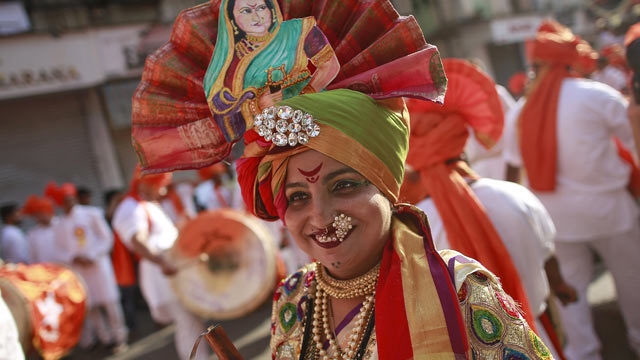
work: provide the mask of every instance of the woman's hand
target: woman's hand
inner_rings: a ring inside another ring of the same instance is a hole
[[[283,99],[283,94],[282,89],[278,91],[273,93],[266,92],[261,95],[258,99],[258,105],[260,109],[264,109],[268,107],[272,106],[279,102]]]

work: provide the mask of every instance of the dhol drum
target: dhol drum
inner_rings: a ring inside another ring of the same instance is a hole
[[[82,331],[82,325],[86,311],[86,301],[87,297],[86,286],[80,277],[71,269],[62,265],[46,263],[29,265],[21,264],[7,264],[0,266],[0,289],[3,298],[15,319],[23,349],[26,354],[35,349],[44,360],[59,359],[65,356],[78,342]]]
[[[270,232],[259,220],[248,214],[227,208],[203,212],[185,225],[171,251],[171,257],[179,270],[177,274],[171,277],[171,284],[179,300],[188,310],[205,319],[223,320],[237,318],[252,312],[271,297],[278,281],[286,276],[286,271]]]

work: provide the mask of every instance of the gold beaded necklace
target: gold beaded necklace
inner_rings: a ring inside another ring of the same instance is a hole
[[[365,274],[355,278],[347,280],[339,280],[334,278],[329,275],[321,264],[317,261],[316,266],[316,277],[319,287],[330,296],[341,299],[348,299],[365,296],[375,290],[380,270],[380,262]]]
[[[357,278],[348,280],[338,280],[325,273],[324,267],[319,263],[315,263],[316,280],[313,315],[312,334],[318,356],[323,360],[339,360],[352,359],[356,354],[358,348],[364,340],[364,330],[371,319],[375,303],[375,288],[379,274],[380,265],[379,263],[367,273]],[[366,296],[355,320],[355,325],[348,336],[347,347],[342,351],[338,345],[334,333],[331,329],[330,320],[330,296],[343,299],[348,299],[362,296]],[[325,351],[323,339],[328,342],[329,348]]]

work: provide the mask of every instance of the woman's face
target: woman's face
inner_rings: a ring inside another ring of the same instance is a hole
[[[264,0],[236,0],[233,9],[233,13],[237,26],[242,30],[249,35],[257,36],[261,36],[267,33],[272,22],[272,15]]]
[[[364,274],[381,259],[383,249],[390,235],[391,211],[391,203],[378,189],[355,170],[314,150],[309,150],[291,157],[288,164],[285,188],[285,195],[288,201],[288,207],[285,213],[286,225],[301,249],[311,257],[321,262],[335,278],[347,279]],[[321,242],[317,239],[325,233],[324,229],[329,229],[329,238],[335,231],[332,226],[334,218],[342,213],[351,218],[352,228],[342,241]]]

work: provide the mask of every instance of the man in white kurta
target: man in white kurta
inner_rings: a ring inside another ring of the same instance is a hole
[[[176,322],[175,341],[176,349],[180,359],[188,359],[192,347],[197,338],[205,329],[203,320],[186,310],[179,302],[172,289],[170,280],[166,274],[174,274],[178,269],[168,261],[168,253],[177,239],[178,230],[156,201],[148,201],[159,197],[158,191],[153,190],[153,184],[144,184],[140,185],[137,181],[133,181],[132,187],[144,186],[146,191],[137,192],[136,196],[128,195],[116,208],[112,221],[113,228],[118,234],[126,246],[141,255],[141,260],[139,264],[139,280],[142,293],[150,309],[152,317],[156,322],[165,324]],[[206,359],[206,354],[202,349],[198,352],[197,359]]]
[[[640,256],[640,212],[637,204],[628,190],[630,167],[619,158],[612,136],[617,136],[628,149],[635,151],[630,124],[626,116],[627,100],[616,90],[604,84],[587,79],[565,78],[562,83],[558,101],[557,118],[557,165],[555,190],[551,192],[534,192],[548,210],[557,229],[556,254],[560,262],[562,275],[578,290],[579,302],[559,309],[568,341],[566,350],[567,358],[585,360],[600,359],[600,342],[595,332],[586,293],[594,271],[592,251],[597,251],[614,278],[620,307],[626,324],[629,341],[636,353],[640,356],[640,312],[636,310],[640,301],[640,273],[636,264]],[[518,140],[518,127],[514,123],[506,128],[512,142],[505,144],[505,158],[512,168],[524,167]]]
[[[55,235],[54,231],[55,225],[58,221],[57,217],[52,217],[48,223],[38,221],[27,233],[27,238],[29,245],[32,263],[43,263],[54,262],[52,263],[62,262],[62,256],[59,252],[59,248],[55,242]]]
[[[0,229],[0,257],[4,262],[11,263],[22,263],[26,264],[30,263],[30,253],[28,243],[23,230],[18,226],[21,221],[18,205],[13,203],[5,205],[1,207],[3,225]]]
[[[502,180],[506,180],[506,166],[502,154],[504,146],[504,134],[499,139],[490,149],[486,149],[475,137],[474,132],[470,130],[470,136],[466,143],[464,151],[467,157],[467,160],[476,173],[481,177]],[[500,98],[503,113],[506,114],[515,106],[515,101],[509,92],[504,86],[496,85],[496,90]]]
[[[114,350],[118,351],[126,345],[128,334],[120,302],[120,296],[110,258],[110,251],[113,245],[113,236],[100,209],[92,206],[75,205],[75,195],[71,192],[66,194],[62,205],[64,213],[54,227],[55,241],[60,247],[59,253],[64,263],[69,264],[75,272],[79,274],[87,286],[88,292],[88,316],[80,342],[81,346],[90,347],[95,342],[94,331],[101,343],[105,345],[115,344]],[[105,308],[106,319],[100,309]],[[63,185],[70,188],[67,184]]]
[[[545,270],[545,264],[554,255],[554,247],[555,227],[547,211],[537,198],[527,189],[520,185],[509,182],[482,178],[470,184],[471,189],[479,201],[484,207],[488,216],[503,242],[509,253],[521,279],[531,308],[535,315],[538,334],[543,341],[554,354],[554,358],[559,358],[539,318],[547,308],[547,300],[550,294],[550,289]],[[440,250],[450,248],[443,222],[432,198],[427,198],[416,205],[427,214],[436,248]]]

